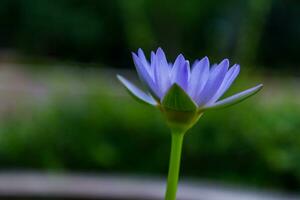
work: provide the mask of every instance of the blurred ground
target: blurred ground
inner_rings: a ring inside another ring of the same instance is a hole
[[[2,172],[0,175],[0,198],[21,199],[33,198],[62,199],[115,199],[126,200],[124,199],[139,200],[156,200],[163,199],[164,195],[165,181],[154,177],[145,177],[117,175],[78,174],[64,174],[21,172]],[[300,198],[299,196],[293,195],[289,195],[272,191],[268,191],[248,189],[234,186],[226,186],[215,183],[194,181],[180,181],[177,200],[295,200]]]

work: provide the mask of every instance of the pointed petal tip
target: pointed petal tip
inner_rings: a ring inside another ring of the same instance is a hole
[[[162,58],[166,58],[166,57],[165,53],[161,47],[158,47],[157,52],[156,50],[156,55]]]
[[[122,82],[125,78],[118,74],[116,76],[118,80]]]
[[[119,81],[125,86],[127,85],[125,84],[129,81],[127,79],[122,76],[118,74],[116,76]]]
[[[240,65],[238,64],[234,64],[232,67],[240,68]]]
[[[132,52],[132,57],[133,61],[136,66],[139,65],[141,65],[141,62],[139,57],[136,53]]]
[[[218,63],[220,64],[216,67],[220,67],[223,69],[221,70],[228,71],[230,64],[228,59],[223,59],[225,60],[221,61],[221,63]]]
[[[156,53],[160,52],[158,53],[164,53],[163,49],[160,47],[158,47],[156,51]]]
[[[239,64],[235,64],[231,67],[230,68],[228,71],[231,69],[234,70],[238,75],[240,71],[240,65]]]
[[[144,54],[143,50],[140,48],[139,47],[137,53],[138,51],[138,55]]]
[[[260,84],[255,87],[259,88],[257,89],[260,90],[265,86],[262,84]]]
[[[185,60],[185,59],[183,55],[184,54],[179,54],[176,58],[174,62],[175,65],[176,61],[179,62],[177,61],[184,62]]]
[[[149,104],[154,106],[158,104],[157,103],[151,95],[146,93],[140,89],[131,82],[122,76],[118,74],[116,76],[123,86],[124,86],[131,96],[132,96],[136,99],[144,103]]]
[[[264,86],[263,84],[258,84],[258,85],[246,90],[242,91],[241,94],[243,92],[251,94],[251,96],[255,94],[261,90]]]
[[[199,61],[202,62],[206,65],[209,65],[209,58],[206,56]]]
[[[185,64],[189,64],[188,65],[190,64],[189,60],[185,60]]]
[[[258,85],[231,96],[217,102],[209,106],[203,108],[203,110],[214,109],[227,107],[233,105],[242,101],[252,96],[257,93],[263,88],[263,84],[260,84]]]
[[[133,58],[137,58],[138,57],[136,53],[135,52],[131,52]]]
[[[264,86],[263,84],[259,84],[255,86],[247,90],[257,91],[261,90]]]
[[[155,52],[153,51],[151,51],[150,56],[152,59],[156,56]]]
[[[180,53],[177,58],[179,58],[185,60],[185,58],[183,54],[181,53]]]
[[[225,58],[227,59],[223,59],[219,64],[220,65],[224,65],[229,66],[229,59]]]
[[[201,59],[201,60],[205,61],[209,61],[209,60],[208,56],[206,56]]]
[[[122,76],[118,74],[116,76],[119,81],[123,84],[126,85],[125,82],[126,84],[127,79]]]
[[[210,63],[209,65],[209,60],[207,56],[204,57],[199,60],[196,59],[194,63],[193,64],[193,68],[200,67],[208,67],[209,69]]]

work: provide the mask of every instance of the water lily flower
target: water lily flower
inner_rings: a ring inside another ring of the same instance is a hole
[[[143,51],[140,48],[137,53],[132,53],[133,58],[137,73],[146,90],[144,91],[136,86],[124,77],[117,75],[118,78],[134,98],[142,102],[158,107],[165,116],[172,131],[172,140],[171,155],[166,197],[167,200],[172,200],[176,198],[176,193],[178,178],[181,149],[182,142],[184,133],[195,124],[202,114],[207,110],[220,108],[232,105],[242,101],[258,92],[264,86],[261,84],[238,93],[232,96],[219,100],[230,87],[240,72],[240,66],[236,64],[230,67],[228,58],[219,63],[211,66],[208,57],[197,60],[190,67],[190,62],[184,58],[182,54],[178,55],[174,63],[170,63],[167,59],[163,50],[159,47],[156,52],[151,52],[150,60],[147,59]]]
[[[236,64],[229,68],[229,60],[225,59],[218,64],[214,64],[211,68],[209,60],[207,57],[201,59],[194,62],[191,68],[189,61],[181,54],[177,57],[174,63],[170,63],[166,58],[165,54],[161,48],[158,48],[156,52],[151,52],[151,57],[149,62],[146,58],[144,53],[140,48],[137,53],[132,53],[135,66],[139,77],[144,85],[146,86],[147,92],[145,92],[123,77],[119,75],[117,77],[127,89],[136,99],[148,104],[156,106],[164,110],[165,106],[178,111],[197,110],[197,114],[201,114],[206,110],[226,107],[242,101],[258,92],[263,87],[262,83],[256,86],[221,100],[220,99],[223,95],[230,87],[238,75],[240,70],[240,65]],[[186,105],[172,105],[166,105],[166,99],[170,100],[170,95],[173,96],[175,92],[178,99],[178,92],[181,96],[185,96],[185,101],[190,103],[190,108]]]

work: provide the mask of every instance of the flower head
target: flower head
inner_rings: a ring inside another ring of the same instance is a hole
[[[118,78],[133,96],[142,101],[149,104],[160,107],[162,111],[170,110],[173,112],[192,111],[197,112],[196,118],[205,110],[214,108],[218,108],[228,106],[234,104],[243,100],[259,91],[263,85],[261,84],[221,100],[219,100],[229,88],[238,75],[241,67],[237,64],[230,67],[228,59],[225,59],[218,64],[210,65],[209,59],[205,57],[200,60],[196,60],[191,67],[188,59],[187,61],[181,53],[173,63],[169,63],[162,49],[158,48],[156,52],[151,52],[150,60],[147,60],[143,51],[140,48],[137,53],[132,53],[134,62],[138,75],[142,82],[146,87],[148,92],[144,92],[122,76],[118,75]]]

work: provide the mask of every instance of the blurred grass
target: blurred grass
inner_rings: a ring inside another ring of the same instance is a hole
[[[147,106],[137,103],[127,95],[120,85],[114,81],[114,77],[105,73],[97,81],[82,74],[74,71],[66,76],[53,73],[55,80],[43,78],[48,83],[52,81],[52,88],[59,89],[50,95],[49,100],[40,105],[33,102],[22,109],[17,109],[11,114],[2,116],[0,123],[0,168],[5,169],[28,169],[63,170],[133,173],[165,175],[167,171],[170,140],[169,130],[164,123],[159,111]],[[299,99],[290,95],[291,88],[287,88],[283,83],[279,89],[275,87],[276,83],[266,82],[266,87],[260,94],[236,106],[218,111],[212,111],[204,114],[197,125],[188,133],[185,141],[183,155],[182,175],[195,178],[205,178],[227,182],[294,190],[300,183],[300,114]],[[251,86],[256,83],[255,76],[251,78],[243,77],[236,84],[234,91]],[[95,78],[98,73],[91,72]],[[65,84],[65,88],[58,86]],[[288,79],[284,82],[292,82]],[[70,81],[70,77],[75,80]]]

